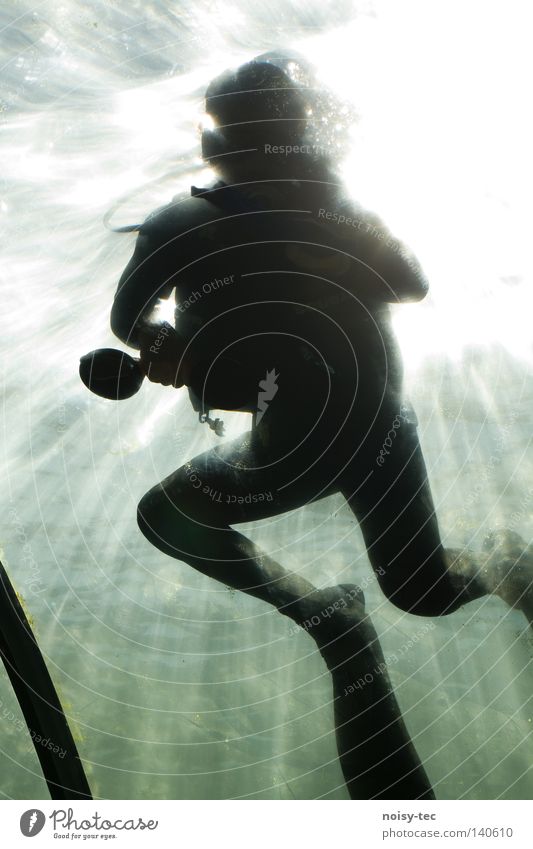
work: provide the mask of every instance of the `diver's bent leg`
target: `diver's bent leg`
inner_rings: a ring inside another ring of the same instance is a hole
[[[315,592],[315,587],[303,577],[287,572],[275,561],[260,550],[252,541],[228,526],[217,527],[213,522],[215,517],[204,514],[196,518],[186,515],[185,511],[191,506],[187,504],[172,503],[158,485],[144,496],[138,507],[138,525],[145,537],[162,552],[188,564],[200,572],[234,589],[239,590],[273,605],[282,613],[300,623],[309,612],[304,600]]]
[[[142,532],[153,545],[165,553],[188,564],[205,575],[271,604],[298,623],[313,615],[318,601],[312,598],[317,589],[303,577],[288,572],[250,540],[229,525],[272,517],[306,504],[306,492],[296,486],[278,490],[272,468],[267,463],[261,464],[261,453],[247,433],[235,440],[194,458],[145,494],[138,507],[138,523]]]
[[[390,451],[381,464],[375,463],[371,468],[363,486],[352,493],[349,488],[349,478],[345,477],[342,490],[359,521],[371,563],[376,573],[377,579],[386,596],[400,609],[420,616],[440,616],[455,612],[461,605],[485,595],[488,591],[481,572],[481,566],[472,553],[443,547],[425,465],[415,426],[403,419]]]
[[[376,464],[363,487],[351,494],[345,482],[342,490],[358,518],[371,562],[384,593],[400,609],[422,616],[440,616],[454,612],[464,604],[488,594],[496,594],[514,608],[522,610],[529,622],[533,624],[533,550],[513,531],[499,531],[488,536],[480,553],[464,549],[443,547],[424,461],[414,425],[402,422],[389,454],[380,467]]]

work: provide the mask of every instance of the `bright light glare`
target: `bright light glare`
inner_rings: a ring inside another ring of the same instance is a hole
[[[530,334],[526,321],[531,312],[533,296],[525,278],[531,276],[532,261],[526,249],[532,177],[528,161],[533,139],[527,111],[529,81],[527,31],[516,19],[521,7],[512,1],[507,9],[475,0],[470,5],[451,0],[445,12],[419,0],[402,3],[378,2],[376,17],[358,18],[341,30],[309,40],[306,46],[309,57],[319,64],[319,77],[354,104],[360,119],[354,130],[352,154],[343,173],[353,197],[382,217],[395,235],[405,240],[419,258],[430,281],[430,299],[438,309],[423,318],[419,306],[397,313],[397,327],[408,365],[415,365],[427,353],[439,352],[458,357],[467,344],[498,342],[514,353],[531,358]],[[471,35],[477,31],[481,36],[474,44]]]
[[[175,298],[172,296],[167,299],[159,299],[159,300],[154,309],[154,317],[157,322],[161,322],[165,321],[174,326],[175,316]]]
[[[203,130],[213,130],[215,127],[215,123],[212,117],[209,113],[203,113],[201,117],[200,124],[200,128],[203,132]]]

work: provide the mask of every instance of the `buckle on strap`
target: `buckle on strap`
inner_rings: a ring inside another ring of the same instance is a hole
[[[203,424],[205,423],[209,425],[210,429],[214,431],[216,435],[220,437],[224,436],[224,424],[223,420],[219,418],[213,419],[209,416],[209,411],[207,412],[199,412],[199,422]]]

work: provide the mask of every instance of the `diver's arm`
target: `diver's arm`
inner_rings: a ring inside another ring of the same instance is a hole
[[[139,333],[140,349],[140,366],[144,374],[151,382],[174,386],[178,388],[184,385],[190,385],[190,375],[191,365],[189,361],[187,347],[180,335],[169,323],[164,321],[161,324],[143,327]]]
[[[172,275],[168,267],[163,261],[163,252],[155,240],[141,229],[136,244],[134,253],[120,278],[111,311],[110,323],[112,331],[122,342],[136,349],[140,348],[140,333],[150,322],[150,316],[158,298],[168,298],[173,288]]]
[[[367,213],[356,237],[357,250],[354,255],[365,264],[368,274],[361,273],[362,278],[368,277],[367,283],[370,293],[374,288],[379,299],[392,303],[399,302],[420,301],[427,295],[429,283],[417,259],[403,243],[392,235],[388,229],[378,217]]]

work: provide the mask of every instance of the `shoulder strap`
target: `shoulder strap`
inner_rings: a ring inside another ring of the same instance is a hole
[[[199,188],[195,186],[191,186],[191,196],[204,198],[214,205],[229,212],[240,213],[240,212],[257,211],[264,209],[264,204],[254,201],[243,192],[236,188],[227,185],[220,180],[211,187]]]

